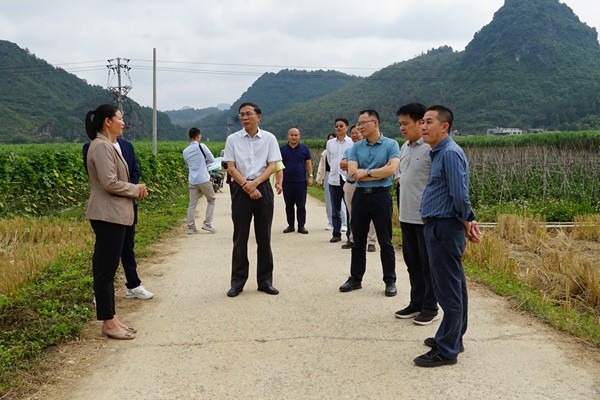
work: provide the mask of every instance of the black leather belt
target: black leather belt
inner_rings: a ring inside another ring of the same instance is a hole
[[[352,184],[352,185],[356,182],[348,180],[346,181],[345,182],[345,183]]]
[[[443,218],[435,217],[424,217],[426,218],[422,218],[423,223],[426,224],[434,222],[442,219]]]
[[[365,194],[379,193],[389,191],[390,187],[389,186],[387,187],[357,187],[358,190]]]

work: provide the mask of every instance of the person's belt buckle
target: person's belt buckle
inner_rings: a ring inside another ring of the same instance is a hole
[[[363,193],[368,194],[372,193],[373,191],[373,189],[369,187],[365,188],[363,188]]]

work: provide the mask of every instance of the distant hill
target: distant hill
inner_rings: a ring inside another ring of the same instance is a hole
[[[100,104],[113,102],[115,95],[99,86],[91,86],[81,79],[60,68],[56,68],[13,43],[0,40],[0,116],[0,143],[78,142],[88,141],[84,126],[85,113]],[[128,139],[151,138],[152,124],[152,109],[142,106],[130,100],[124,107],[125,119],[132,127],[126,132]],[[167,115],[163,113],[158,113],[158,128],[165,137],[171,135],[176,138],[176,129],[171,123]]]
[[[399,106],[411,102],[448,105],[456,114],[454,128],[465,134],[483,133],[489,128],[501,127],[555,130],[600,129],[600,47],[597,30],[582,23],[569,7],[558,0],[505,0],[504,5],[495,13],[492,21],[476,33],[464,51],[458,52],[447,46],[427,50],[411,60],[395,63],[364,79],[334,71],[313,71],[283,70],[277,73],[264,73],[227,109],[221,106],[202,110],[181,110],[158,114],[160,137],[182,140],[181,131],[192,126],[198,126],[207,140],[224,140],[228,132],[240,129],[237,111],[242,102],[251,101],[261,105],[263,112],[261,127],[284,139],[289,128],[298,126],[304,138],[323,137],[333,131],[333,120],[339,116],[355,122],[361,109],[374,108],[380,113],[384,135],[399,136],[395,113]],[[59,68],[55,68],[12,43],[0,40],[0,139],[0,143],[85,140],[83,118],[86,110],[102,102],[112,102],[112,94],[98,86],[92,86]],[[128,137],[149,138],[151,129],[151,109],[142,107],[132,101],[126,111],[132,127]]]
[[[214,107],[201,109],[189,108],[190,107],[179,110],[169,110],[164,112],[170,117],[172,123],[179,126],[186,127],[191,127],[197,125],[203,119],[210,115],[221,112],[220,108]]]
[[[237,116],[239,107],[244,102],[250,101],[259,105],[263,113],[263,124],[274,115],[284,110],[293,110],[310,101],[319,98],[363,80],[363,78],[349,75],[336,71],[305,71],[285,69],[276,73],[265,73],[250,86],[231,106],[229,110],[213,114],[203,119],[197,124],[203,133],[203,137],[207,136],[214,140],[225,140],[227,128],[231,131],[242,129]]]
[[[456,113],[455,128],[464,133],[480,133],[495,126],[576,130],[581,129],[600,129],[600,46],[596,29],[583,24],[569,7],[556,0],[506,0],[504,5],[495,14],[492,22],[477,32],[464,51],[456,52],[446,46],[431,50],[411,60],[394,64],[375,73],[366,79],[308,103],[269,116],[262,128],[283,133],[289,126],[299,126],[305,137],[315,135],[321,137],[332,131],[333,119],[339,115],[355,121],[360,109],[371,108],[378,110],[382,119],[382,131],[391,136],[399,136],[395,111],[400,105],[417,101],[429,105],[442,103],[450,107]]]

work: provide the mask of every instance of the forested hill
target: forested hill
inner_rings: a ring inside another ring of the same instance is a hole
[[[383,123],[382,130],[391,136],[398,135],[395,112],[400,105],[416,101],[429,105],[440,103],[447,105],[456,112],[456,128],[462,133],[480,133],[495,126],[573,130],[586,129],[600,129],[600,48],[596,29],[583,24],[569,7],[556,0],[506,0],[504,5],[496,12],[492,21],[476,33],[464,51],[456,52],[446,46],[428,52],[411,60],[394,64],[377,72],[361,82],[291,110],[285,110],[269,118],[265,128],[277,132],[285,132],[287,127],[298,125],[305,135],[321,136],[330,131],[335,116],[343,116],[354,121],[361,109],[372,107],[380,111]]]
[[[112,103],[115,95],[99,86],[92,86],[83,80],[38,58],[27,50],[19,48],[16,44],[0,40],[0,143],[78,142],[88,141],[84,126],[85,113],[102,103]],[[147,107],[142,107],[130,99],[124,107],[125,119],[132,126],[127,132],[128,138],[150,138],[152,129],[152,110]],[[158,114],[158,127],[165,137],[177,138],[177,131],[164,112]]]
[[[213,114],[197,122],[197,126],[201,129],[204,137],[208,136],[213,140],[223,140],[226,136],[226,127],[229,123],[229,131],[235,131],[241,129],[238,117],[237,117],[239,106],[244,102],[250,101],[260,105],[263,115],[263,124],[268,124],[268,120],[279,112],[286,110],[292,112],[303,104],[307,103],[343,88],[351,86],[364,79],[335,71],[329,70],[305,71],[285,69],[275,73],[265,73],[258,79],[234,102],[229,110]],[[300,119],[304,121],[314,117],[302,114]]]
[[[208,140],[223,140],[227,134],[240,128],[237,112],[240,103],[246,101],[257,102],[264,109],[261,126],[283,139],[289,127],[299,127],[304,138],[323,137],[332,130],[334,118],[342,116],[354,122],[360,109],[373,108],[380,112],[383,134],[399,137],[395,112],[400,105],[417,101],[428,105],[444,103],[456,112],[454,129],[464,134],[477,134],[498,126],[524,129],[569,130],[600,130],[600,47],[597,30],[582,23],[569,7],[558,0],[505,0],[505,4],[495,13],[492,21],[476,33],[464,51],[458,52],[447,46],[428,50],[410,60],[393,64],[364,79],[334,71],[311,71],[283,70],[277,73],[265,73],[235,101],[229,110],[197,110],[203,115],[197,119],[185,112],[185,121],[179,120],[183,127],[198,126]],[[113,95],[39,59],[10,42],[0,41],[0,143],[85,140],[83,118],[86,110],[102,102],[112,102]],[[128,137],[149,139],[151,130],[151,110],[131,101],[125,111],[132,126]],[[159,113],[159,136],[165,139],[182,139],[182,130],[175,127],[165,113]]]

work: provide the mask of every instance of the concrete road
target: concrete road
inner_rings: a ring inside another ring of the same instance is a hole
[[[600,352],[550,328],[532,317],[511,309],[507,301],[476,285],[470,285],[470,324],[464,343],[466,349],[455,366],[426,369],[415,366],[412,359],[428,350],[422,340],[434,334],[438,323],[424,327],[394,317],[393,313],[407,304],[409,289],[401,252],[397,251],[398,297],[385,298],[378,253],[368,253],[367,273],[361,290],[341,294],[337,288],[347,279],[351,252],[329,242],[331,232],[323,230],[326,224],[324,205],[315,199],[308,198],[308,235],[281,232],[286,226],[282,196],[277,196],[272,238],[275,267],[273,284],[282,292],[276,297],[256,291],[254,237],[250,239],[251,275],[243,293],[236,298],[228,298],[232,242],[229,193],[218,193],[214,226],[219,232],[188,236],[184,225],[175,231],[172,238],[160,244],[158,257],[141,262],[140,273],[145,285],[157,295],[151,300],[119,300],[118,315],[139,330],[134,341],[107,340],[100,335],[99,323],[92,322],[80,342],[71,345],[75,355],[71,356],[67,347],[61,374],[55,383],[42,389],[34,398],[57,399],[408,399],[600,399]],[[199,222],[205,210],[205,202],[201,199],[198,210]]]

